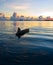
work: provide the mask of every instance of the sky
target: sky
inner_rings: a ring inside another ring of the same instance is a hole
[[[14,13],[12,12],[17,12],[18,15],[31,16],[41,16],[39,15],[46,16],[51,16],[52,18],[53,14],[53,0],[0,0],[0,12],[5,13],[6,16],[10,16]]]

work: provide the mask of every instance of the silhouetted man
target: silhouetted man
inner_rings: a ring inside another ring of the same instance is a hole
[[[18,35],[18,39],[19,38],[25,34],[29,32],[29,29],[27,29],[21,30],[18,26],[18,29],[16,35],[17,37]]]

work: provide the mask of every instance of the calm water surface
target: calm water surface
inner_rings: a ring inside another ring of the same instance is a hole
[[[25,22],[21,21],[22,22],[18,21],[19,22],[11,21],[6,22],[8,21],[0,21],[0,65],[53,65],[53,21],[40,21],[42,22],[38,21],[30,21],[26,22],[25,20]],[[20,27],[22,29],[29,28],[30,30],[30,32],[23,36],[19,39],[18,40],[18,36],[17,38],[15,34],[16,32],[18,27]]]

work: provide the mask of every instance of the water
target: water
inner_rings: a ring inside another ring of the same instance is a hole
[[[0,20],[0,65],[53,65],[53,21],[40,21],[42,22],[38,21],[39,22],[35,21],[32,21],[28,22],[30,21],[26,22],[27,21],[24,22],[20,21],[22,22],[18,21],[18,22],[13,21],[15,22],[11,21],[7,22],[8,21],[3,21],[1,22]],[[16,32],[18,27],[20,27],[22,29],[29,28],[30,30],[30,32],[23,36],[19,39],[18,40],[18,36],[17,38],[15,34]]]

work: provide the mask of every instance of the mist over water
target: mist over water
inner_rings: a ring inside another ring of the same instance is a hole
[[[7,21],[9,22],[5,21],[0,21],[0,65],[53,65],[53,21]],[[17,38],[15,34],[17,32],[17,28],[20,27],[22,29],[29,28],[30,32],[23,36],[19,39],[18,40],[18,36]]]

